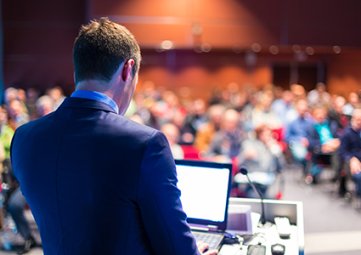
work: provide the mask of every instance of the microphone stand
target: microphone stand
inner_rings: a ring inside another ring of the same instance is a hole
[[[265,213],[264,202],[264,198],[262,194],[259,190],[254,184],[250,178],[249,177],[247,168],[241,167],[239,171],[241,174],[245,175],[248,181],[248,182],[251,186],[253,190],[257,193],[260,198],[261,204],[261,223],[264,224],[265,224],[266,220],[265,219]]]

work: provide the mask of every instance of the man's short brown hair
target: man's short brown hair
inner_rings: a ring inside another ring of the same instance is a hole
[[[107,18],[101,18],[98,20],[92,20],[89,24],[82,26],[76,39],[75,40],[73,50],[73,58],[75,74],[75,83],[78,83],[79,81],[91,79],[109,81],[122,62],[131,59],[135,60],[135,64],[133,68],[133,75],[138,71],[140,63],[141,57],[139,45],[132,34],[125,27],[111,21]]]

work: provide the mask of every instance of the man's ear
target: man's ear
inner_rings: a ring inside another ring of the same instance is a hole
[[[126,60],[123,67],[121,75],[123,81],[127,81],[127,79],[132,78],[132,73],[133,67],[135,63],[136,62],[132,59],[128,59],[130,60]]]

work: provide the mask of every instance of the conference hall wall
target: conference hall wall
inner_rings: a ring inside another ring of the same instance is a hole
[[[361,2],[356,0],[339,1],[335,0],[326,1],[296,0],[289,1],[215,0],[134,0],[130,1],[108,0],[50,1],[40,0],[35,1],[3,0],[4,51],[5,81],[8,85],[29,86],[47,86],[57,83],[72,90],[72,74],[71,51],[73,40],[80,25],[92,18],[107,16],[127,26],[136,36],[143,50],[143,60],[139,88],[147,81],[153,81],[157,86],[182,91],[189,87],[196,96],[206,96],[214,88],[223,88],[234,81],[241,86],[265,86],[276,81],[279,86],[287,87],[289,82],[301,82],[310,90],[318,80],[327,82],[331,92],[343,93],[360,88],[361,81],[361,51],[360,14]]]

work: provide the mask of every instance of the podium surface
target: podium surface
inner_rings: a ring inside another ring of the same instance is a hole
[[[297,254],[302,255],[304,254],[304,231],[303,210],[303,206],[302,202],[294,201],[272,200],[264,199],[265,218],[266,222],[264,225],[253,226],[253,234],[241,235],[244,234],[244,229],[241,229],[240,235],[244,237],[244,244],[240,247],[232,247],[229,245],[224,245],[219,254],[222,255],[247,255],[247,250],[249,245],[253,245],[260,244],[266,246],[266,255],[271,255],[271,246],[274,244],[281,244],[285,246],[285,255],[293,255]],[[249,208],[252,213],[262,214],[261,199],[234,198],[230,198],[229,203],[229,210],[228,219],[232,218],[232,222],[229,221],[228,228],[232,230],[232,233],[237,232],[234,225],[234,219],[238,217],[244,222],[241,218],[245,215],[233,215],[238,210],[233,210],[237,207],[244,206],[245,208]],[[274,223],[274,217],[286,217],[289,219],[291,226],[290,237],[286,239],[280,238],[276,227]]]

